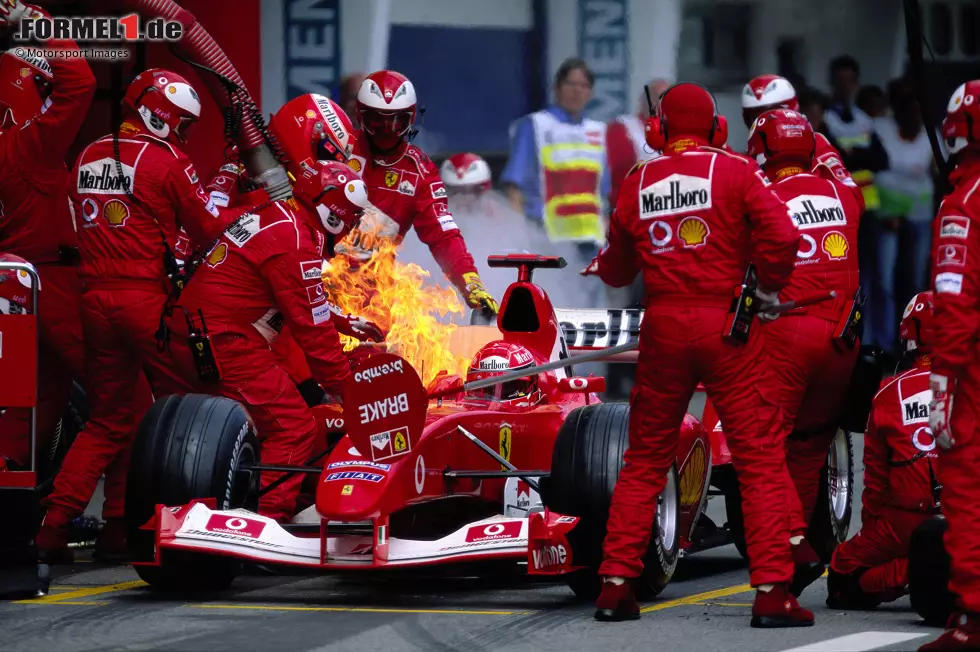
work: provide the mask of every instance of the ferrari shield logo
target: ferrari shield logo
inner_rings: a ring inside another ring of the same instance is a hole
[[[510,424],[501,424],[499,435],[499,450],[500,456],[504,458],[507,462],[510,462],[511,455],[512,433],[512,428]],[[507,470],[506,466],[502,465],[501,470]]]
[[[352,495],[354,487],[353,486],[353,485],[348,484],[350,485],[344,485],[341,492],[341,495],[345,496],[349,496]]]
[[[389,171],[385,173],[384,181],[387,187],[390,188],[394,187],[397,183],[399,179],[399,173],[395,171]]]
[[[407,442],[404,434],[401,430],[394,435],[393,441],[393,450],[397,453],[405,451],[407,448]]]

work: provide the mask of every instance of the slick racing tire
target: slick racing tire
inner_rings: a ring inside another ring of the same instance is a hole
[[[854,458],[851,434],[839,429],[828,450],[827,461],[821,472],[820,490],[808,528],[807,539],[825,564],[829,563],[836,546],[847,539],[851,522],[854,487]]]
[[[191,394],[182,396],[167,396],[156,401],[141,422],[132,450],[126,490],[126,536],[133,561],[154,561],[154,531],[140,528],[154,517],[156,505],[181,506],[196,498],[216,498],[219,510],[242,508],[256,510],[258,501],[258,474],[238,472],[240,468],[259,463],[258,442],[245,410],[239,403],[226,398]],[[241,563],[233,559],[202,554],[168,551],[162,556],[160,566],[135,566],[138,576],[155,588],[166,591],[189,592],[225,589],[240,571]]]
[[[913,533],[910,539],[908,565],[910,602],[913,609],[929,626],[944,627],[955,608],[955,595],[947,588],[950,577],[950,558],[944,546],[943,537],[948,524],[944,517],[937,515],[923,522]]]
[[[565,576],[567,583],[579,598],[593,601],[601,588],[598,572],[602,559],[602,546],[605,535],[610,503],[628,445],[629,405],[624,403],[602,403],[578,408],[570,413],[559,430],[553,453],[551,476],[543,486],[543,500],[549,509],[563,515],[577,516],[581,519],[568,536],[572,551],[573,564],[586,568]],[[675,570],[679,555],[679,530],[680,494],[676,464],[668,472],[667,484],[658,501],[658,509],[650,544],[644,559],[644,571],[634,586],[638,599],[649,600],[659,594],[669,582]]]

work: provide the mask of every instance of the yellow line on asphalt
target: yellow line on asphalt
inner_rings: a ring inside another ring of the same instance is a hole
[[[185,606],[196,608],[237,610],[291,611],[308,612],[342,612],[365,613],[410,614],[476,615],[495,615],[499,616],[518,615],[524,615],[530,613],[526,611],[469,610],[410,609],[390,608],[344,607],[287,606],[253,605],[190,604]]]
[[[109,593],[124,591],[145,586],[147,584],[141,580],[137,580],[118,584],[94,586],[87,588],[83,588],[72,591],[61,593],[57,595],[49,595],[41,598],[24,600],[14,601],[15,604],[41,604],[60,603],[71,600]]]
[[[702,606],[713,606],[736,607],[753,607],[752,603],[745,603],[723,602],[700,602],[698,603],[693,603]]]
[[[753,590],[750,584],[742,584],[740,585],[704,592],[685,597],[667,601],[645,607],[641,609],[641,613],[645,613],[667,609],[679,606],[694,605],[717,598],[749,592]]]

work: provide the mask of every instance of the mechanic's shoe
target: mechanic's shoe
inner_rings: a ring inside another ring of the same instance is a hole
[[[800,543],[791,546],[794,565],[794,575],[788,591],[797,598],[811,584],[822,576],[826,568],[815,551],[804,538]]]
[[[66,530],[47,525],[42,525],[35,539],[39,562],[50,565],[73,564],[74,560],[73,552],[68,546],[68,534]]]
[[[828,578],[827,582],[828,594],[826,604],[830,609],[845,610],[874,610],[881,602],[880,597],[864,592],[860,586],[860,578],[867,569],[862,569],[853,573],[842,574],[830,568],[828,572]]]
[[[787,584],[776,584],[770,591],[766,592],[758,589],[752,609],[751,626],[757,628],[779,628],[812,626],[814,622],[814,616],[812,612],[801,607],[794,596],[789,591]]]
[[[919,652],[934,652],[980,650],[980,615],[968,613],[957,613],[951,617],[946,630],[939,638],[918,648]]]
[[[124,521],[121,519],[107,519],[96,540],[93,558],[97,561],[105,563],[124,563],[129,560]]]
[[[594,616],[596,620],[606,622],[615,622],[640,619],[640,610],[635,598],[631,584],[627,581],[617,583],[608,579],[603,579],[601,592],[596,603],[596,610]]]

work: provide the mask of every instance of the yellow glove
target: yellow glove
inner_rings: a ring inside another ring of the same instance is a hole
[[[487,290],[477,272],[470,272],[463,274],[462,278],[465,284],[465,291],[467,304],[474,309],[482,309],[496,315],[499,309],[498,304]]]

